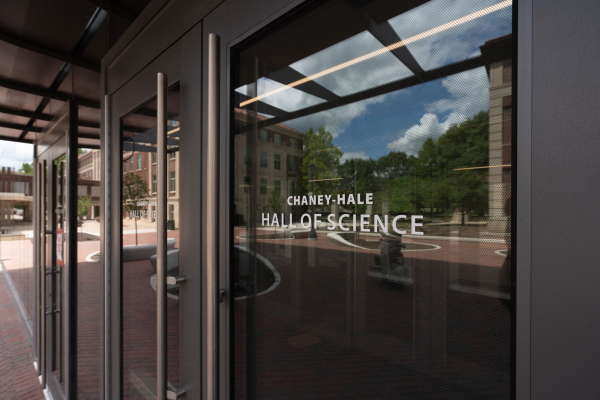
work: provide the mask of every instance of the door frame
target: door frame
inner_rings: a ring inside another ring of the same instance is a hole
[[[37,353],[40,373],[42,377],[42,382],[55,399],[76,399],[77,395],[77,202],[78,192],[77,187],[78,175],[78,104],[70,99],[43,130],[37,142],[35,157],[36,170],[41,170],[39,186],[41,190],[36,195],[39,202],[39,213],[38,229],[45,238],[41,243],[38,239],[36,247],[39,257],[38,261],[44,260],[37,269],[38,286],[37,290],[39,302],[37,309],[39,313],[39,325],[36,331],[40,348]],[[66,213],[66,222],[63,235],[64,257],[63,275],[59,276],[64,287],[61,302],[62,327],[65,345],[63,362],[65,385],[64,392],[52,369],[53,359],[49,351],[50,345],[54,339],[48,326],[57,327],[48,321],[46,306],[47,291],[46,287],[47,262],[53,263],[55,255],[56,231],[48,232],[43,211],[47,214],[49,226],[54,226],[56,222],[55,210],[51,209],[55,198],[55,186],[52,161],[64,154],[66,155]],[[42,194],[47,200],[43,207]],[[46,174],[45,188],[41,188]],[[48,169],[44,172],[44,166]],[[51,250],[47,251],[49,245]]]
[[[103,244],[104,286],[105,301],[102,340],[105,353],[102,371],[104,380],[101,390],[101,398],[121,398],[123,382],[122,359],[122,297],[123,291],[121,262],[122,258],[122,208],[121,204],[122,150],[120,125],[121,118],[157,96],[157,74],[161,72],[167,75],[169,88],[176,83],[180,83],[180,122],[188,134],[180,136],[179,166],[185,165],[178,176],[180,209],[186,220],[191,222],[180,225],[179,249],[183,249],[180,253],[180,274],[186,275],[186,282],[181,285],[179,296],[180,302],[180,380],[187,393],[188,398],[200,398],[201,352],[197,338],[201,328],[200,321],[202,282],[198,261],[201,257],[200,242],[201,211],[197,205],[201,198],[201,160],[197,155],[201,150],[201,80],[202,32],[201,23],[198,23],[114,92],[105,96],[103,107],[105,136],[102,140],[102,149],[109,158],[109,167],[103,169],[104,208],[108,215],[103,228]],[[123,78],[109,71],[104,74],[104,81]]]
[[[532,19],[531,0],[517,0],[513,6],[513,81],[512,90],[515,106],[513,110],[513,137],[512,158],[515,166],[512,183],[512,206],[514,211],[512,219],[513,250],[512,273],[512,308],[511,333],[512,347],[511,398],[530,399],[530,291],[531,269],[529,265],[531,222],[529,217],[517,219],[516,214],[530,216],[531,190],[527,183],[531,181],[531,168],[526,165],[531,155],[531,25]],[[234,48],[270,27],[280,19],[290,17],[297,10],[301,10],[316,0],[245,2],[241,0],[227,0],[204,18],[204,56],[203,81],[207,83],[207,40],[209,32],[218,34],[221,40],[220,97],[221,118],[220,122],[221,144],[220,160],[221,180],[229,184],[221,186],[220,197],[229,201],[233,189],[231,163],[233,141],[231,137],[231,116],[233,109],[231,95],[231,55]],[[232,396],[234,383],[231,379],[233,372],[233,309],[227,295],[220,309],[221,348],[220,367],[220,399],[228,399]],[[232,204],[220,210],[220,279],[228,294],[232,287],[230,272],[232,237],[230,230],[230,223],[233,213]],[[207,116],[207,110],[205,105],[202,113]],[[207,96],[206,87],[202,95]],[[522,249],[518,254],[516,248]]]

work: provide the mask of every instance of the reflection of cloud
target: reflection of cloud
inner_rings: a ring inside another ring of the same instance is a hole
[[[344,153],[340,160],[340,163],[344,163],[346,160],[357,159],[364,159],[366,160],[370,158],[364,153],[366,152],[361,150],[361,151],[348,152]]]
[[[316,129],[320,126],[331,133],[334,138],[336,138],[343,133],[345,128],[351,124],[353,120],[362,116],[368,113],[368,105],[382,103],[391,95],[383,95],[347,105],[313,114],[284,123],[302,132],[306,132],[310,128]]]
[[[10,142],[0,140],[0,167],[10,167],[20,169],[23,163],[31,163],[33,160],[33,145],[24,143]]]
[[[393,54],[386,52],[376,57],[370,58],[353,65],[315,79],[316,82],[338,95],[343,96],[375,87],[413,75]],[[364,31],[356,35],[290,65],[294,69],[307,76],[323,71],[380,49],[384,46],[369,31]]]
[[[407,48],[424,69],[433,69],[447,64],[480,55],[479,47],[487,40],[511,33],[512,6],[509,6],[443,31],[429,37],[408,44]],[[499,0],[480,0],[476,2],[457,0],[433,0],[389,20],[390,25],[398,33],[401,38],[406,39],[491,6],[503,3]]]
[[[279,92],[264,98],[261,101],[285,111],[294,111],[318,104],[324,102],[324,100],[306,93],[294,88],[289,88],[283,92]],[[267,78],[262,78],[258,80],[258,90],[259,94],[267,93],[285,86],[285,85]],[[246,85],[235,90],[236,92],[248,95],[249,85]]]
[[[397,139],[387,145],[388,149],[395,151],[402,151],[416,156],[424,141],[428,138],[436,139],[446,131],[451,124],[460,123],[468,118],[472,117],[480,111],[489,109],[489,102],[488,93],[489,85],[485,69],[483,67],[451,76],[442,80],[442,85],[452,97],[438,100],[426,105],[426,112],[421,118],[418,124],[414,125],[408,129]],[[440,122],[437,113],[448,113],[444,121]]]
[[[412,127],[405,131],[404,135],[393,142],[388,144],[387,147],[392,151],[404,152],[408,154],[416,155],[421,147],[422,143],[428,138],[436,139],[445,132],[445,124],[439,122],[438,117],[434,114],[428,113],[423,115],[418,124],[412,126]]]

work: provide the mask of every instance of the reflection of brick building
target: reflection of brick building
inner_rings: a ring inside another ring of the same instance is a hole
[[[78,175],[79,179],[96,180],[100,181],[101,175],[101,157],[100,150],[91,150],[78,156]]]
[[[505,206],[511,195],[511,141],[512,133],[511,124],[512,102],[512,59],[502,61],[490,64],[487,68],[490,83],[489,88],[489,161],[489,212],[488,226],[490,230],[505,232],[510,229],[510,215],[506,214],[511,209]],[[512,35],[507,35],[502,37],[488,41],[481,48],[482,55],[493,52],[500,46],[510,46],[512,41]]]
[[[2,228],[2,232],[9,233],[8,227],[14,225],[16,221],[28,222],[32,222],[33,210],[33,176],[17,173],[14,169],[3,167],[0,173],[0,228]]]
[[[151,201],[156,200],[157,196],[158,183],[157,178],[157,162],[156,153],[140,152],[134,152],[123,164],[123,174],[133,173],[141,177],[147,185],[149,191],[147,200]],[[173,220],[177,230],[179,227],[179,151],[174,151],[167,154],[168,165],[167,180],[168,193],[167,216],[167,220]],[[154,215],[156,205],[151,205],[147,209],[151,214],[149,215]],[[154,218],[150,220],[154,223]]]
[[[100,150],[91,150],[78,156],[78,196],[81,197],[91,196],[88,214],[83,218],[94,219],[100,216],[100,190],[101,168],[101,155]]]
[[[298,188],[301,183],[301,175],[303,147],[303,133],[299,131],[282,124],[276,124],[259,130],[256,144],[254,157],[256,164],[256,182],[251,182],[251,178],[247,168],[252,147],[247,147],[248,135],[234,135],[234,145],[236,149],[233,153],[238,157],[233,160],[234,180],[234,196],[235,214],[247,215],[247,195],[250,185],[257,191],[258,201],[263,212],[269,212],[269,198],[273,190],[279,190],[281,201],[281,212],[291,212],[291,207],[287,205],[286,198],[291,195],[298,193]],[[237,109],[235,115],[236,121],[241,121],[246,118],[246,111]],[[259,116],[260,121],[267,118]]]

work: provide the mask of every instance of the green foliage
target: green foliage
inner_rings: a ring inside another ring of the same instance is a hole
[[[311,127],[306,133],[303,140],[302,182],[306,193],[310,192],[309,176],[309,167],[311,163],[315,165],[315,180],[337,178],[337,171],[343,152],[333,144],[333,136],[321,126],[316,133]],[[314,182],[314,190],[315,194],[327,194],[332,193],[338,184],[335,180],[327,181]]]
[[[284,201],[282,197],[281,198],[280,188],[276,188],[271,191],[268,200],[269,209],[271,213],[281,213],[282,209],[283,201]]]
[[[129,214],[132,212],[140,211],[145,206],[139,205],[139,202],[145,201],[149,193],[148,185],[140,176],[134,173],[127,173],[123,178],[123,209],[125,214]],[[136,245],[138,244],[137,229],[137,215],[134,219],[135,223]]]
[[[148,195],[149,191],[147,183],[138,175],[134,173],[126,173],[123,179],[123,208],[127,215],[131,211],[140,211],[144,206],[139,205],[138,202],[145,201]]]
[[[310,164],[315,163],[316,179],[326,179],[338,177],[343,179],[315,183],[315,194],[352,193],[373,193],[374,207],[377,213],[404,214],[421,213],[425,210],[443,212],[449,216],[457,209],[464,215],[469,212],[482,217],[488,212],[489,139],[489,113],[483,111],[461,123],[450,126],[448,130],[436,140],[429,138],[424,141],[416,157],[402,152],[391,152],[377,160],[369,159],[349,159],[340,164],[340,159],[343,153],[333,145],[331,134],[320,127],[316,133],[311,129],[307,132],[304,141],[304,157],[302,169],[304,186],[307,193],[310,189],[308,182]],[[366,205],[345,205],[344,209],[358,213],[365,213]]]
[[[86,197],[79,197],[78,199],[77,210],[77,214],[80,219],[87,215],[88,213],[89,205],[93,197],[89,196],[84,196]]]
[[[33,175],[33,168],[31,163],[23,163],[21,168],[17,171],[20,173],[26,175]]]

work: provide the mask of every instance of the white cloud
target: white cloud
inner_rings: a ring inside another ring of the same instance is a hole
[[[441,84],[451,96],[447,98],[443,98],[426,105],[426,112],[421,118],[418,124],[414,125],[399,135],[400,137],[387,145],[388,149],[395,151],[402,151],[408,154],[416,155],[426,139],[431,138],[435,140],[447,130],[451,124],[459,123],[475,115],[480,111],[489,109],[489,84],[485,69],[482,67],[445,78]],[[440,122],[438,114],[449,112],[444,121]]]
[[[0,167],[9,167],[17,169],[21,168],[23,163],[31,163],[33,160],[33,145],[29,144],[5,141],[0,141]]]
[[[480,54],[479,47],[487,40],[501,36],[510,32],[511,26],[512,7],[507,7],[478,18],[477,18],[409,44],[406,46],[422,67],[426,70],[435,68]],[[390,24],[402,39],[406,39],[478,11],[501,2],[501,0],[480,0],[476,1],[448,0],[435,0],[424,4],[389,20]]]
[[[349,104],[345,106],[331,109],[286,122],[285,124],[302,132],[306,132],[310,128],[316,129],[320,126],[331,133],[335,139],[342,134],[347,126],[351,124],[353,120],[362,116],[368,113],[368,105],[382,103],[392,94],[388,94]]]
[[[366,160],[370,158],[365,154],[365,151],[360,150],[362,151],[349,152],[345,152],[341,158],[339,163],[343,163],[347,160],[354,159],[362,159]]]
[[[324,102],[324,100],[306,93],[294,88],[290,88],[273,94],[262,99],[261,101],[285,111],[294,111]],[[275,81],[265,78],[261,78],[258,82],[258,91],[259,95],[265,94],[283,87],[284,85]],[[244,86],[236,89],[237,92],[248,95],[249,91],[249,85]]]
[[[411,76],[412,72],[405,66],[391,53],[384,53],[379,56],[367,59],[361,62],[315,79],[316,82],[339,96],[343,96],[382,85],[396,80]],[[358,34],[325,49],[290,65],[294,69],[307,76],[317,73],[382,48],[382,44],[369,31],[364,31]]]
[[[421,147],[422,144],[426,139],[431,138],[435,140],[445,131],[445,124],[439,122],[437,115],[431,113],[427,113],[423,115],[418,124],[414,125],[403,133],[404,134],[396,140],[388,144],[387,148],[394,151],[404,152],[408,154],[416,155]]]

